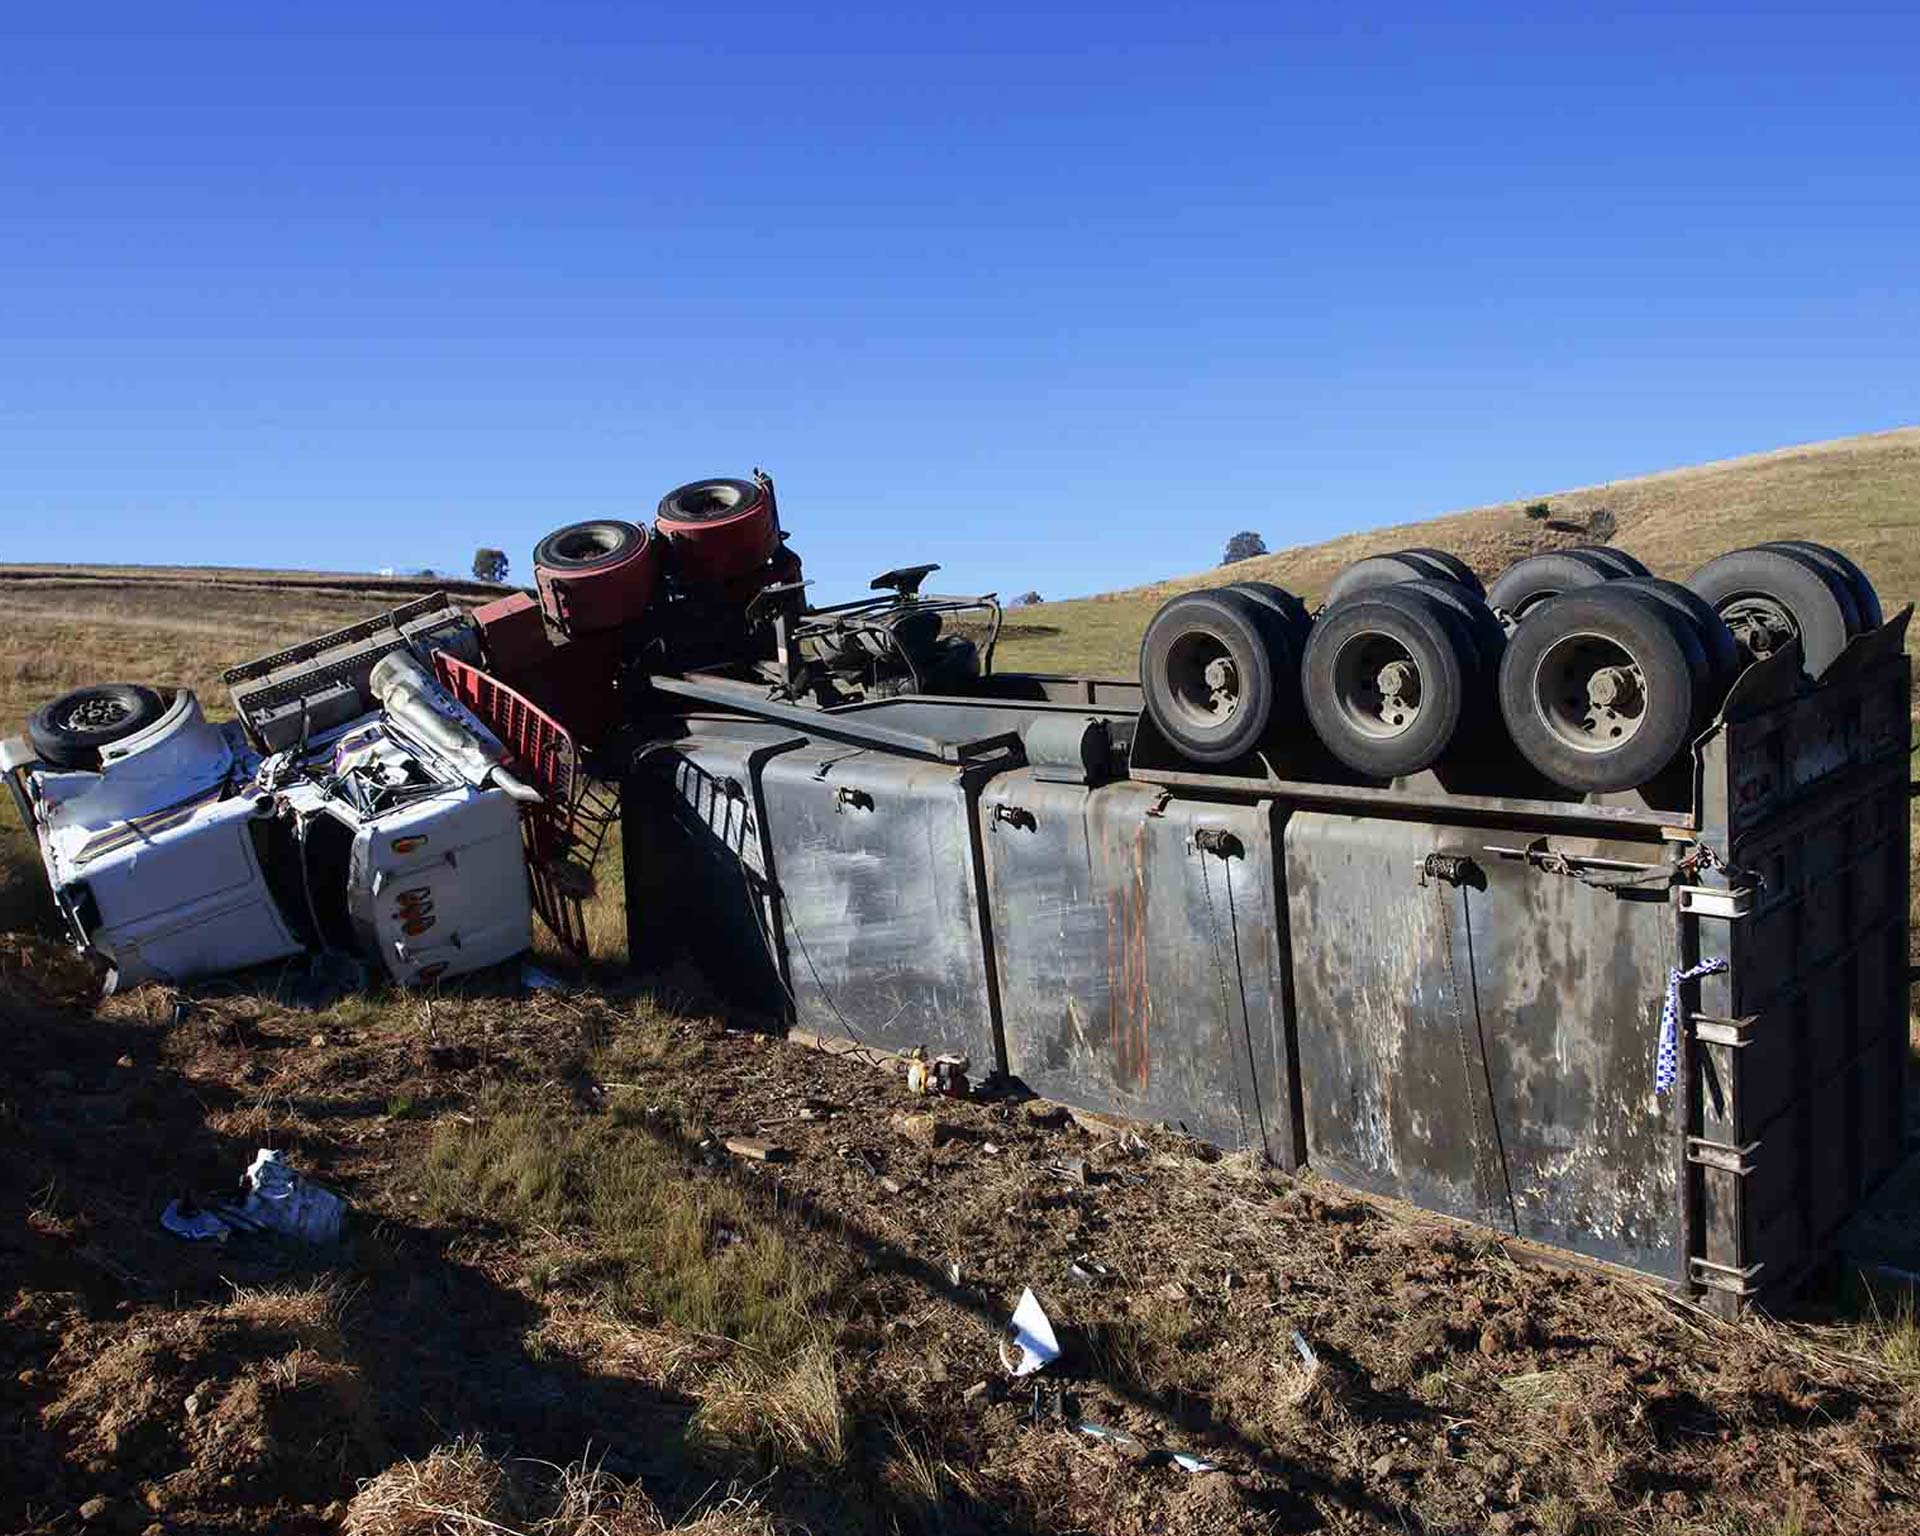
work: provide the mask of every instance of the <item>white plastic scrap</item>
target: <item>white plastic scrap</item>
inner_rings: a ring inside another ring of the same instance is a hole
[[[1022,1377],[1038,1371],[1060,1357],[1061,1349],[1052,1323],[1031,1289],[1026,1288],[1012,1316],[1012,1345],[1020,1351],[1016,1362],[1004,1341],[1001,1350],[1003,1362],[1014,1377]]]

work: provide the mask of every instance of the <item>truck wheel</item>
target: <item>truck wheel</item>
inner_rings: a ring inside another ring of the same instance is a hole
[[[1366,557],[1347,566],[1337,575],[1329,586],[1324,600],[1327,607],[1361,592],[1396,583],[1430,578],[1436,574],[1430,563],[1413,558],[1403,552]]]
[[[1416,600],[1437,603],[1451,614],[1470,641],[1468,660],[1476,664],[1468,668],[1477,681],[1469,684],[1469,709],[1480,692],[1479,682],[1484,682],[1484,694],[1490,698],[1506,643],[1506,633],[1485,601],[1452,580],[1430,579],[1374,589],[1374,594],[1389,602],[1402,593],[1416,594]]]
[[[1612,580],[1623,574],[1608,560],[1588,551],[1566,549],[1525,557],[1506,568],[1487,591],[1488,602],[1509,630],[1523,621],[1535,607],[1558,594]]]
[[[1360,774],[1389,779],[1416,772],[1437,761],[1451,744],[1469,694],[1469,675],[1479,665],[1465,624],[1426,592],[1395,586],[1353,595],[1320,614],[1306,649],[1302,677],[1307,715],[1321,741],[1335,757]]]
[[[1447,551],[1426,547],[1417,547],[1399,551],[1400,556],[1425,565],[1436,578],[1455,583],[1479,597],[1485,597],[1485,587],[1479,577],[1465,561]]]
[[[1312,621],[1311,614],[1303,600],[1288,590],[1270,582],[1250,580],[1230,583],[1223,590],[1243,593],[1277,613],[1284,623],[1294,643],[1296,656],[1304,643]]]
[[[1843,553],[1826,546],[1806,540],[1782,540],[1763,543],[1760,547],[1799,553],[1842,577],[1848,585],[1855,602],[1863,633],[1879,628],[1884,622],[1884,614],[1876,590],[1862,569]]]
[[[1609,545],[1571,546],[1562,552],[1590,556],[1598,559],[1607,565],[1620,577],[1644,577],[1651,574],[1643,563],[1626,551]]]
[[[133,735],[157,721],[165,712],[168,704],[157,690],[143,685],[117,683],[88,686],[69,692],[42,706],[29,718],[27,735],[38,758],[57,768],[98,769],[101,750]]]
[[[1499,703],[1511,737],[1521,754],[1551,780],[1573,791],[1592,792],[1633,788],[1655,777],[1687,743],[1696,719],[1695,679],[1705,670],[1705,654],[1682,616],[1643,592],[1623,591],[1606,584],[1565,593],[1539,604],[1511,638],[1500,672]]]
[[[1744,666],[1744,660],[1735,637],[1720,616],[1698,593],[1680,583],[1650,576],[1625,578],[1617,584],[1625,590],[1643,593],[1670,610],[1681,614],[1689,620],[1706,656],[1714,708]]]
[[[576,574],[584,574],[618,565],[633,555],[636,546],[646,540],[645,530],[633,523],[612,519],[581,522],[565,526],[548,534],[537,544],[533,553],[533,565]]]
[[[657,580],[659,553],[646,528],[623,520],[601,519],[568,525],[550,533],[536,545],[533,556],[535,580],[543,612],[551,622],[570,634],[589,634],[615,629],[640,617],[650,603]]]
[[[1140,673],[1146,710],[1167,741],[1183,756],[1206,765],[1231,762],[1251,752],[1266,735],[1275,715],[1284,677],[1294,670],[1294,653],[1288,633],[1277,612],[1244,593],[1212,589],[1177,595],[1160,607],[1141,642]]]
[[[1796,636],[1801,642],[1804,670],[1818,679],[1860,627],[1859,611],[1844,579],[1797,551],[1757,546],[1724,554],[1693,573],[1685,584],[1708,601],[1732,630],[1746,660],[1765,659]]]

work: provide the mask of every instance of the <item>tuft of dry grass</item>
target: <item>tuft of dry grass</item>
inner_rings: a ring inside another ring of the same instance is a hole
[[[463,1438],[437,1448],[424,1458],[403,1460],[363,1483],[348,1506],[342,1529],[346,1536],[774,1536],[775,1526],[753,1499],[736,1493],[702,1505],[681,1522],[669,1523],[639,1484],[614,1477],[588,1455],[557,1471],[550,1485],[534,1496],[517,1485],[530,1479],[516,1478],[475,1440]]]
[[[362,1484],[349,1504],[342,1527],[347,1536],[470,1536],[485,1531],[520,1536],[512,1523],[517,1513],[504,1469],[475,1441],[462,1439],[436,1449],[424,1458],[402,1460]]]
[[[721,1368],[697,1389],[699,1404],[692,1425],[695,1434],[714,1446],[765,1451],[781,1459],[834,1467],[845,1461],[847,1424],[829,1348],[823,1344],[808,1347],[780,1365],[743,1357]]]
[[[1868,1316],[1854,1326],[1851,1344],[1854,1352],[1875,1361],[1909,1390],[1920,1387],[1920,1314],[1916,1308],[1915,1290],[1909,1287],[1901,1290],[1890,1306],[1884,1307],[1871,1289],[1866,1296]]]

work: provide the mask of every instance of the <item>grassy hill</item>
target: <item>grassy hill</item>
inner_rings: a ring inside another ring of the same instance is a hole
[[[1037,605],[1012,612],[1001,654],[1006,665],[1030,669],[1132,675],[1141,633],[1157,605],[1176,592],[1243,579],[1271,580],[1315,602],[1341,567],[1364,556],[1419,544],[1444,548],[1467,560],[1486,578],[1526,553],[1598,540],[1585,531],[1604,510],[1616,527],[1608,541],[1632,551],[1657,574],[1680,578],[1719,552],[1771,538],[1806,537],[1842,548],[1868,570],[1889,612],[1920,597],[1920,426],[1798,447],[1563,492],[1528,493],[1507,502],[1361,533],[1093,598]],[[1527,507],[1546,502],[1551,522],[1527,515]]]

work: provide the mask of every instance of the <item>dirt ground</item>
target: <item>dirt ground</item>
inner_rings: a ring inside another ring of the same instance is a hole
[[[11,937],[0,948],[1,1348],[0,1529],[28,1531],[700,1531],[1229,1533],[1262,1531],[1845,1532],[1920,1530],[1920,1355],[1911,1313],[1872,1321],[1718,1322],[1641,1284],[1531,1263],[1484,1235],[1364,1205],[1321,1181],[1275,1175],[1162,1131],[1126,1133],[1006,1100],[918,1100],[890,1067],[724,1027],[689,1000],[518,990],[515,973],[457,996],[300,1003],[297,972],[181,995],[153,988],[98,1001],[86,973],[51,942]],[[272,1145],[353,1202],[347,1240],[327,1251],[256,1236],[197,1246],[171,1237],[156,1218],[172,1196],[228,1189],[258,1147]],[[1028,1286],[1060,1328],[1063,1357],[1030,1381],[1012,1382],[999,1359],[1003,1324]],[[775,1161],[727,1150],[742,1135],[774,1143]]]

